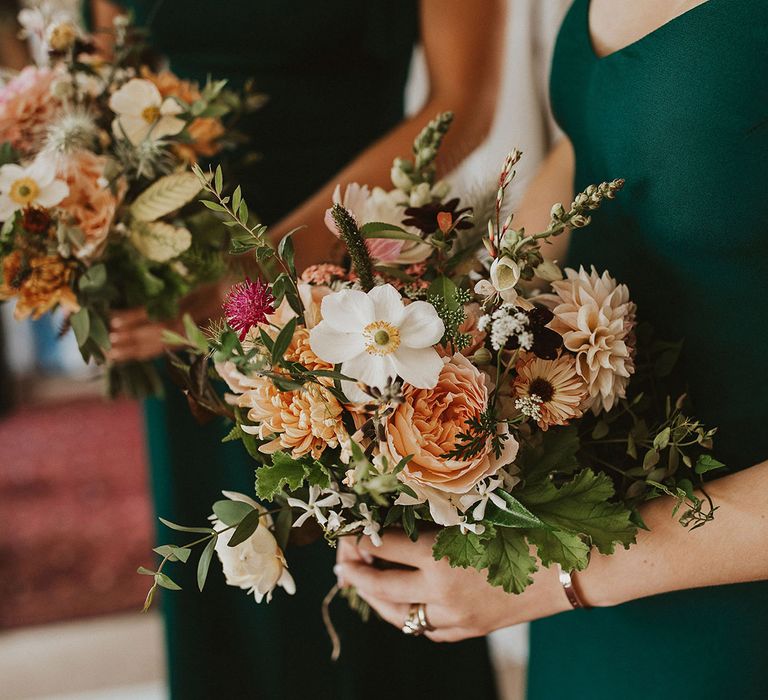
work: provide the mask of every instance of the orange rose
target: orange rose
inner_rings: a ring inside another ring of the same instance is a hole
[[[29,261],[29,270],[20,280],[21,268],[21,254],[14,250],[3,262],[3,282],[0,286],[0,300],[18,297],[14,315],[19,320],[31,316],[36,319],[52,309],[58,304],[72,313],[80,308],[70,284],[74,268],[57,256],[45,256],[33,258]]]
[[[396,461],[409,454],[414,456],[401,473],[401,479],[417,488],[427,487],[454,494],[465,494],[480,480],[497,472],[501,467],[509,464],[516,458],[518,442],[510,435],[504,442],[501,456],[495,457],[490,438],[480,451],[471,457],[463,459],[449,458],[445,456],[457,446],[459,434],[465,432],[470,419],[479,417],[486,410],[491,386],[488,377],[477,369],[464,355],[458,353],[449,358],[444,358],[444,366],[434,389],[419,389],[406,385],[404,392],[405,401],[395,409],[386,426],[386,445],[392,459]],[[499,430],[506,431],[506,424],[500,424]]]

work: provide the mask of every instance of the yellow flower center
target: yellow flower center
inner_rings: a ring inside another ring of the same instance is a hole
[[[40,192],[40,189],[36,181],[28,177],[24,177],[13,182],[9,194],[10,198],[17,204],[25,206],[36,200]]]
[[[160,116],[160,111],[159,107],[153,105],[145,108],[142,112],[142,116],[145,121],[150,124],[154,124]]]
[[[397,350],[400,344],[400,333],[398,328],[385,321],[376,321],[369,324],[364,328],[363,333],[366,342],[365,349],[369,354],[383,355],[387,355]]]

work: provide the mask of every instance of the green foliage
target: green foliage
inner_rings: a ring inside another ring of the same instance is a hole
[[[485,521],[504,527],[517,528],[540,528],[546,530],[551,529],[542,520],[529,510],[512,495],[500,489],[494,493],[506,501],[506,509],[501,509],[493,503],[489,502],[486,509]]]
[[[498,528],[493,538],[485,542],[485,550],[478,563],[478,568],[484,568],[488,570],[488,582],[495,586],[501,586],[507,593],[521,593],[532,582],[531,575],[538,569],[535,558],[531,555],[529,546],[523,533],[517,530],[508,528]]]
[[[522,477],[529,481],[533,481],[545,478],[554,473],[570,474],[579,467],[576,455],[580,447],[578,431],[575,426],[552,428],[545,432],[538,432],[530,439],[523,442],[516,463],[520,468]]]
[[[536,546],[538,555],[545,567],[554,564],[560,564],[564,570],[580,570],[585,569],[589,561],[589,546],[580,535],[556,529],[535,529],[528,531],[527,536],[530,543]]]
[[[215,501],[212,508],[214,515],[224,524],[230,526],[235,526],[241,523],[244,518],[254,510],[250,504],[240,501],[226,499]]]
[[[637,528],[631,521],[631,510],[619,502],[613,502],[614,488],[610,478],[605,474],[586,469],[579,472],[570,480],[558,487],[551,479],[544,479],[527,485],[517,493],[519,500],[542,520],[553,528],[587,536],[591,542],[601,553],[612,554],[617,543],[626,547],[635,541]]]
[[[244,516],[237,526],[231,538],[227,543],[229,547],[234,547],[245,541],[252,536],[259,526],[261,518],[261,514],[259,510],[253,509]]]
[[[259,499],[272,500],[286,487],[291,491],[297,491],[306,481],[311,485],[316,485],[326,488],[330,483],[326,469],[316,461],[309,459],[296,460],[285,452],[278,451],[272,455],[272,464],[261,467],[256,470],[256,493]]]
[[[446,557],[452,567],[471,568],[480,569],[485,553],[485,547],[479,536],[471,532],[462,534],[458,526],[444,527],[438,532],[433,549],[433,554],[436,561]]]

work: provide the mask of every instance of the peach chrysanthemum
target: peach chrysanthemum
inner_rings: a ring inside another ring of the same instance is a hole
[[[24,155],[32,155],[42,144],[46,134],[46,128],[53,119],[61,103],[51,95],[51,87],[57,75],[54,70],[28,66],[0,89],[0,142],[9,142],[13,147]]]
[[[327,447],[333,448],[347,443],[349,438],[342,422],[343,407],[326,388],[314,383],[307,383],[301,391],[281,392],[266,378],[255,387],[237,398],[237,405],[248,409],[247,416],[256,426],[241,426],[244,431],[257,435],[261,439],[273,439],[261,446],[260,451],[268,454],[282,449],[288,451],[296,458],[309,454],[318,459]]]
[[[555,316],[549,327],[562,335],[564,347],[575,355],[577,372],[587,383],[589,394],[587,405],[596,415],[602,409],[608,411],[626,394],[626,388],[634,368],[630,342],[636,306],[630,300],[628,286],[616,282],[606,271],[600,276],[593,266],[589,274],[582,266],[578,271],[565,269],[566,279],[551,283],[555,294],[539,296],[537,300],[547,301]]]
[[[524,413],[534,419],[542,430],[558,425],[566,425],[569,421],[582,415],[581,406],[587,395],[587,387],[585,381],[579,376],[573,356],[564,353],[554,360],[545,360],[530,354],[516,364],[516,377],[513,383],[513,394],[516,399],[516,407]]]
[[[320,359],[311,349],[309,340],[310,332],[307,328],[300,326],[296,330],[289,346],[285,353],[285,357],[288,361],[297,362],[310,370],[333,370],[333,365]]]
[[[28,270],[22,273],[22,254],[18,251],[14,251],[3,260],[3,278],[0,287],[0,300],[16,297],[15,318],[22,319],[32,316],[35,320],[58,305],[72,313],[80,308],[71,286],[73,267],[57,256],[49,256],[35,257],[28,261]]]
[[[60,169],[60,174],[69,187],[69,195],[58,205],[69,216],[69,223],[80,228],[84,235],[83,245],[74,252],[77,257],[87,261],[100,253],[106,241],[118,205],[124,191],[124,184],[120,185],[117,196],[109,189],[104,173],[109,159],[85,150],[80,150],[66,157]]]

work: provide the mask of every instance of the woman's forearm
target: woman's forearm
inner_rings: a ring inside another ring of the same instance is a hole
[[[636,545],[610,556],[594,555],[587,569],[577,575],[577,582],[586,601],[594,606],[609,606],[652,595],[683,589],[768,579],[768,462],[763,462],[751,468],[708,483],[706,489],[718,508],[713,521],[695,530],[684,529],[672,515],[672,499],[667,497],[650,502],[642,510],[642,516],[651,531],[640,531]]]

